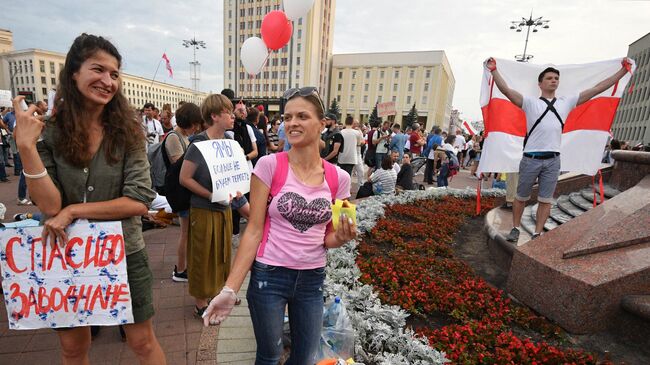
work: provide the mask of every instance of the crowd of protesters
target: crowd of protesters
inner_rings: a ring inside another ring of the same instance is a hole
[[[247,105],[229,89],[208,96],[200,105],[182,101],[174,112],[168,103],[160,110],[151,102],[136,110],[130,107],[121,89],[121,55],[109,40],[85,33],[75,39],[62,70],[53,106],[40,101],[24,111],[19,108],[20,96],[11,108],[0,109],[0,183],[9,181],[5,167],[13,167],[20,180],[17,195],[17,205],[36,204],[43,215],[43,237],[65,243],[65,228],[77,219],[121,221],[125,239],[128,278],[133,304],[134,323],[123,325],[126,341],[142,363],[165,364],[164,354],[153,331],[153,276],[148,263],[142,231],[142,217],[158,205],[178,218],[180,228],[176,263],[171,271],[172,281],[188,283],[188,291],[195,301],[194,314],[208,325],[219,325],[241,301],[237,295],[249,270],[251,274],[247,297],[257,343],[257,364],[276,364],[283,352],[276,339],[281,338],[287,305],[292,344],[289,363],[309,364],[319,342],[323,307],[322,286],[325,278],[326,250],[339,247],[356,236],[355,222],[343,215],[336,231],[331,224],[331,203],[336,199],[349,199],[352,179],[359,185],[357,198],[425,188],[414,181],[414,161],[423,161],[425,184],[446,187],[459,169],[468,169],[475,178],[483,144],[482,134],[467,136],[459,130],[449,134],[435,125],[428,134],[417,122],[405,127],[386,121],[373,125],[363,124],[350,115],[340,124],[338,115],[326,111],[317,89],[311,87],[288,89],[283,96],[286,103],[283,114],[269,118],[263,105]],[[213,186],[210,169],[196,143],[222,139],[232,140],[241,148],[252,174],[249,194],[238,193],[228,202],[212,202]],[[57,330],[65,363],[87,363],[92,333],[88,326]],[[165,196],[174,193],[166,183],[156,183],[153,156],[159,150],[168,171],[179,165],[178,184],[189,192],[186,208],[173,211]],[[494,187],[516,186],[516,174],[496,174]],[[603,157],[605,163],[613,162],[611,150],[630,148],[624,143],[611,139]],[[233,246],[243,222],[247,223],[238,248]],[[75,189],[83,181],[89,189]]]

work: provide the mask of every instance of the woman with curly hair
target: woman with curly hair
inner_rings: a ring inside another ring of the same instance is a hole
[[[155,336],[152,323],[154,313],[152,289],[153,277],[149,266],[142,233],[140,216],[147,213],[148,206],[155,196],[151,186],[144,134],[140,123],[122,92],[121,68],[121,56],[113,44],[101,37],[84,33],[75,39],[66,57],[65,64],[60,74],[54,108],[55,114],[45,123],[34,115],[35,105],[24,111],[19,107],[22,97],[14,99],[17,119],[15,132],[16,142],[21,154],[27,184],[33,201],[45,215],[43,234],[44,241],[63,246],[67,244],[66,227],[78,218],[94,221],[108,221],[121,220],[125,244],[127,272],[132,304],[134,323],[124,326],[128,344],[137,356],[141,364],[166,364],[165,356]],[[64,364],[88,364],[91,339],[90,326],[57,329]]]

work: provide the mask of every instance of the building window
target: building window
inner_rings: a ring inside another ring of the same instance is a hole
[[[296,79],[300,79],[300,71],[298,68],[296,71]],[[297,85],[296,87],[298,87]]]
[[[425,75],[426,78],[430,78],[431,76],[431,70],[426,70]]]
[[[406,103],[408,105],[410,105],[411,101],[411,96],[407,96]]]
[[[245,22],[241,21],[243,22],[240,22],[240,30],[244,30],[245,28]]]
[[[245,9],[240,9],[240,15],[241,17],[245,17]]]
[[[51,78],[51,83],[53,86],[56,85],[56,79],[55,78]]]
[[[365,73],[365,77],[368,78],[370,78],[370,71],[367,70]]]
[[[41,78],[41,82],[42,84],[46,84],[46,77],[42,76]]]
[[[286,66],[288,63],[286,56],[285,58],[284,56],[281,60],[281,64],[282,66]]]
[[[260,84],[256,84],[255,87],[255,91],[258,92],[261,90]]]
[[[354,103],[354,95],[350,95],[350,96],[349,100],[350,104]]]
[[[395,102],[396,102],[396,98],[397,100],[396,96],[392,96],[392,101]]]
[[[300,39],[301,39],[302,31],[302,29],[299,29],[298,32],[297,38]]]
[[[341,71],[339,71],[339,79],[342,79],[343,77],[343,72]]]
[[[414,78],[415,74],[415,70],[410,70],[409,73],[409,78]]]
[[[47,97],[47,88],[42,88],[42,91],[43,97]]]
[[[297,51],[300,52],[301,50],[301,43],[298,43],[297,46]]]
[[[394,74],[394,78],[399,78],[399,70],[395,70]]]
[[[425,105],[426,105],[428,100],[427,101],[427,96],[423,96],[422,99],[422,104]]]
[[[286,79],[287,77],[287,71],[281,71],[280,76],[281,79]]]
[[[337,91],[341,91],[342,89],[342,84],[338,84],[337,87]]]
[[[424,86],[424,91],[427,92],[429,91],[429,83],[425,83]]]
[[[398,88],[398,84],[396,82],[393,86],[393,91],[396,92],[397,92]]]
[[[380,71],[380,78],[384,78],[385,76],[385,71],[381,70],[383,71]]]
[[[278,77],[278,72],[276,71],[272,71],[272,79],[277,79]]]
[[[263,78],[268,79],[269,77],[269,71],[264,71],[263,76]]]
[[[369,89],[369,84],[365,84],[364,86],[364,90],[366,93]]]
[[[276,87],[279,85],[275,84],[273,84],[271,85],[271,89],[273,92],[277,92],[278,88]]]
[[[44,73],[46,72],[45,67],[45,62],[41,60],[42,61],[39,61],[40,72]]]
[[[383,100],[381,95],[379,96],[378,97],[378,103],[381,103],[382,101]]]
[[[352,77],[350,78],[355,79],[356,79],[356,71],[352,71]]]
[[[297,57],[296,60],[296,65],[300,65],[300,59],[301,61],[300,57]]]
[[[355,91],[355,87],[356,85],[355,84],[351,84],[351,91],[354,92]]]
[[[379,92],[383,92],[383,83],[380,83],[379,86]]]
[[[414,84],[410,83],[408,85],[408,90],[409,92],[413,91],[413,85]]]
[[[302,25],[302,18],[303,17],[299,18],[298,25]]]
[[[337,101],[338,102],[340,103],[341,99],[341,95],[337,95],[337,99],[336,97]]]
[[[363,103],[366,104],[367,104],[368,100],[368,96],[366,95],[364,95],[363,98]]]

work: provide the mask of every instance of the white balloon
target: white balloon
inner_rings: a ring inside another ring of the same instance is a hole
[[[247,72],[252,75],[255,75],[259,73],[265,65],[269,55],[269,53],[266,45],[262,39],[258,37],[251,37],[245,40],[241,48],[240,58],[243,65]]]
[[[313,6],[314,0],[283,0],[283,7],[288,19],[295,21],[302,17],[306,15]]]

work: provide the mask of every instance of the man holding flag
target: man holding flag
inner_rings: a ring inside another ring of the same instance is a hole
[[[555,96],[559,83],[560,71],[551,67],[546,68],[538,75],[538,85],[541,92],[541,97],[536,99],[525,96],[509,87],[497,69],[495,58],[489,58],[485,64],[500,92],[516,106],[524,110],[526,122],[526,133],[523,143],[523,157],[519,165],[519,179],[516,198],[513,204],[513,227],[506,239],[511,242],[517,242],[520,234],[520,223],[526,202],[530,198],[535,181],[538,180],[538,206],[536,227],[532,239],[539,237],[550,214],[551,205],[560,170],[560,155],[563,127],[568,115],[575,107],[584,103],[613,86],[629,71],[630,61],[626,58],[622,59],[622,68],[613,75],[576,95]]]

